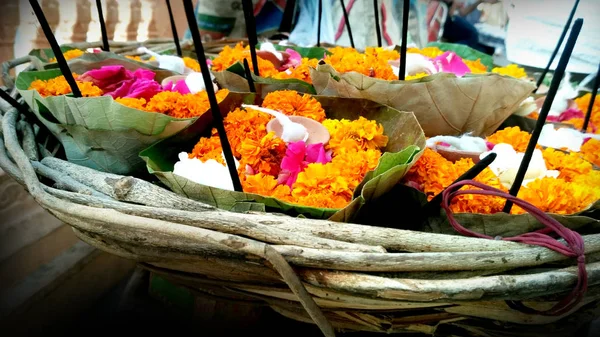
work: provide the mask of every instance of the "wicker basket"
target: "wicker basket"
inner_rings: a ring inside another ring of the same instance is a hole
[[[281,314],[300,321],[316,323],[326,336],[334,336],[334,330],[384,332],[417,332],[440,335],[453,334],[480,336],[500,336],[510,332],[511,336],[570,336],[577,326],[591,320],[600,314],[600,262],[594,262],[600,250],[600,234],[584,235],[588,260],[589,289],[577,312],[557,317],[523,313],[508,306],[506,300],[521,301],[533,308],[546,309],[572,289],[577,279],[575,261],[547,249],[500,241],[289,217],[275,214],[255,213],[243,214],[224,211],[177,195],[163,188],[140,179],[99,172],[60,159],[60,145],[23,109],[19,111],[0,99],[2,113],[0,137],[0,167],[23,185],[41,206],[72,227],[80,239],[104,251],[133,260],[174,282],[217,297],[268,305]],[[25,57],[3,64],[5,82],[11,87],[10,69],[29,60]]]

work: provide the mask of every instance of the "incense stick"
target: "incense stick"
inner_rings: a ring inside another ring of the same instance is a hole
[[[575,21],[564,50],[554,74],[552,80],[548,93],[545,99],[534,129],[520,165],[516,175],[515,180],[508,193],[516,197],[521,186],[543,127],[552,104],[558,90],[569,60],[580,32],[584,20],[580,18]],[[502,212],[509,213],[512,207],[512,202],[507,200]]]
[[[243,191],[240,179],[237,172],[235,161],[226,133],[223,123],[223,118],[214,91],[213,84],[211,80],[210,73],[208,68],[200,35],[191,0],[183,0],[184,7],[189,27],[194,44],[195,50],[204,80],[211,111],[219,136],[225,159],[233,184],[234,190],[239,192]]]
[[[533,93],[536,93],[546,76],[560,48],[569,29],[580,0],[576,0],[574,5],[571,11],[567,21],[560,36],[556,46],[551,56],[547,65],[543,71],[541,75],[536,84],[536,87]]]
[[[408,35],[408,21],[410,6],[410,0],[403,0],[403,12],[402,31],[401,52],[399,74],[399,80],[405,80],[406,64],[407,43]]]
[[[182,52],[180,44],[179,37],[174,19],[170,2],[170,0],[166,0],[166,3],[169,15],[173,37],[176,48],[177,55],[182,58]]]
[[[82,97],[81,93],[71,72],[53,33],[41,8],[37,0],[29,0],[31,6],[40,24],[46,38],[50,44],[60,69],[71,89],[72,93],[74,97]]]
[[[322,0],[319,0],[318,3],[318,22],[317,41],[317,47],[320,47],[321,45],[320,38],[321,40],[321,31],[322,13]]]
[[[599,76],[600,78],[600,66],[599,64],[599,68],[595,78],[592,90],[592,93],[589,104],[584,121],[582,129],[582,132],[586,133],[593,109],[593,108],[598,90],[599,83],[600,81]]]
[[[377,43],[378,47],[381,47],[382,45],[382,40],[380,27],[379,18],[378,4],[377,0],[373,0],[374,11],[375,21],[375,25],[377,37]]]
[[[250,92],[251,92],[255,93],[256,91],[254,82],[252,77],[250,68],[248,62],[246,58],[244,58],[243,61],[244,69],[247,80],[249,87]]]
[[[96,0],[96,4],[98,12],[100,26],[101,28],[101,32],[103,44],[103,50],[108,52],[110,49],[109,45],[107,32],[106,25],[104,20],[102,7],[101,0]]]
[[[290,33],[292,29],[292,25],[294,17],[296,6],[296,1],[294,0],[287,0],[285,8],[283,14],[280,26],[278,32],[281,33]]]
[[[260,76],[259,72],[259,68],[257,58],[256,49],[256,45],[258,42],[256,31],[256,27],[254,14],[251,0],[242,0],[244,14],[246,26],[246,29],[250,47],[251,57],[253,65],[254,72],[256,76]]]
[[[345,23],[347,29],[350,42],[352,48],[355,48],[355,46],[351,29],[348,15],[344,2],[344,0],[340,0],[343,12]]]

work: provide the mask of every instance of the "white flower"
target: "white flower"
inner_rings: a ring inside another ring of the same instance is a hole
[[[279,61],[283,61],[283,54],[275,49],[274,45],[272,43],[268,42],[263,42],[265,43],[261,43],[259,51],[267,51],[275,55]]]
[[[480,154],[480,159],[482,159],[492,152],[496,153],[498,157],[488,166],[499,178],[501,182],[505,187],[510,188],[514,182],[518,170],[523,158],[524,153],[517,153],[511,145],[502,143],[494,146],[494,150]],[[540,150],[536,149],[534,151],[523,181],[522,186],[526,186],[530,182],[538,178],[549,177],[557,178],[560,172],[555,170],[548,170]]]
[[[148,54],[156,58],[159,63],[159,68],[170,70],[178,73],[183,74],[185,70],[185,64],[182,58],[177,56],[167,55],[161,55],[150,50],[144,47],[139,47],[137,51],[141,53]]]
[[[292,121],[289,117],[282,113],[276,110],[264,108],[254,105],[241,104],[243,108],[250,108],[254,110],[260,111],[274,116],[281,125],[283,129],[281,139],[287,143],[301,141],[307,141],[309,134],[305,126],[301,124]]]
[[[234,191],[233,183],[227,166],[220,163],[213,159],[208,160],[204,162],[196,158],[190,158],[186,152],[181,152],[179,155],[179,161],[175,164],[173,172],[176,175],[180,176],[197,183],[226,190]],[[239,168],[239,163],[234,157],[236,168]]]
[[[578,130],[570,128],[559,128],[557,131],[552,124],[546,124],[542,129],[538,142],[541,146],[559,149],[566,148],[572,152],[579,152],[583,143],[586,138],[594,138],[600,140],[600,135],[587,133],[583,133]]]
[[[529,97],[523,101],[520,105],[519,108],[512,114],[519,116],[526,116],[538,109],[537,108],[537,105],[533,97]]]
[[[563,112],[567,110],[569,106],[569,100],[577,97],[578,93],[577,89],[571,84],[570,79],[570,74],[566,73],[564,77],[553,101],[550,110],[548,114],[550,116],[560,116]]]
[[[186,76],[185,81],[186,85],[192,94],[195,94],[199,92],[205,91],[206,88],[205,85],[202,73],[198,72],[191,72]],[[218,90],[217,84],[213,83],[213,88],[215,92]],[[213,77],[211,73],[211,78]]]
[[[428,147],[434,147],[436,143],[441,142],[447,143],[451,145],[447,149],[454,150],[473,152],[477,152],[480,153],[488,150],[487,145],[485,140],[479,137],[472,137],[470,132],[459,137],[449,136],[437,136],[427,139],[426,143]]]

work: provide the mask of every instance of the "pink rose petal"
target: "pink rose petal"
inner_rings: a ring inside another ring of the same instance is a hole
[[[448,51],[432,60],[437,69],[442,72],[453,73],[459,77],[463,76],[467,73],[471,72],[469,67],[465,64],[459,56],[453,52]]]

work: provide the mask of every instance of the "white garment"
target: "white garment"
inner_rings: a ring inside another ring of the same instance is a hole
[[[545,68],[562,32],[571,11],[574,1],[558,0],[508,0],[513,7],[509,6],[509,22],[507,27],[506,46],[506,52],[508,61],[537,68]],[[581,0],[573,19],[573,24],[577,18],[583,18],[584,22],[576,44],[567,68],[568,72],[589,74],[597,72],[600,61],[600,12],[600,0]],[[550,70],[556,68],[570,32],[566,36]]]

